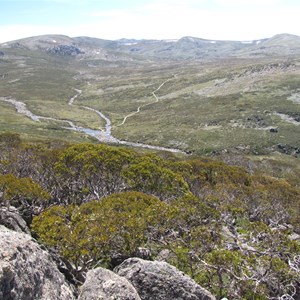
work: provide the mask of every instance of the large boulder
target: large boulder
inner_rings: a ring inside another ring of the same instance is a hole
[[[15,300],[30,300],[34,299],[45,300],[65,300],[74,299],[72,290],[67,283],[48,253],[39,246],[29,235],[13,231],[1,225],[0,226],[0,299]]]
[[[8,228],[15,231],[30,234],[30,231],[25,221],[21,216],[16,208],[11,206],[12,207],[8,207],[2,206],[4,207],[0,207],[0,225],[3,225]]]
[[[215,297],[213,296],[206,290],[201,287],[188,276],[178,270],[174,267],[165,262],[155,261],[148,261],[137,258],[131,258],[126,260],[120,265],[114,269],[117,274],[124,277],[129,280],[136,289],[139,295],[142,300],[148,300],[152,299],[159,300],[215,300]]]
[[[121,277],[109,270],[101,268],[97,268],[93,270],[90,270],[87,274],[86,280],[82,287],[78,300],[108,300],[112,299],[125,300],[141,300],[135,289],[129,281],[125,278]]]

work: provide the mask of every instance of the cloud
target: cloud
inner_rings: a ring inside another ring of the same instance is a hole
[[[224,6],[239,6],[237,7],[246,6],[253,6],[258,7],[262,6],[277,5],[284,2],[281,0],[215,0],[216,4],[218,4]]]
[[[188,35],[206,38],[240,40],[257,39],[271,36],[278,33],[287,32],[296,34],[297,27],[298,14],[297,10],[287,9],[272,6],[265,9],[256,6],[255,14],[247,9],[240,8],[227,10],[216,8],[212,9],[211,6],[207,5],[207,1],[200,1],[203,5],[198,6],[200,2],[192,1],[173,1],[170,6],[171,1],[152,1],[134,8],[125,10],[114,10],[94,12],[95,22],[99,24],[102,36],[112,36],[115,38],[125,37],[146,38],[178,38]],[[232,5],[237,2],[250,5],[250,0],[215,0],[216,2]],[[281,2],[278,0],[251,0],[251,3],[273,4]]]
[[[32,36],[57,33],[57,34],[61,33],[61,28],[57,26],[58,27],[52,26],[36,26],[24,25],[18,24],[20,25],[12,25],[0,26],[0,33],[1,31],[0,39],[0,43],[2,43],[19,39]]]
[[[233,40],[248,40],[264,38],[280,33],[300,34],[298,18],[298,10],[287,6],[283,7],[275,6],[282,0],[251,0],[251,3],[271,3],[275,4],[263,9],[257,6],[255,11],[241,7],[233,9],[225,9],[211,6],[212,1],[229,5],[234,5],[237,0],[202,0],[198,1],[190,0],[181,1],[177,0],[167,0],[165,1],[147,1],[126,9],[101,9],[90,11],[82,11],[80,16],[74,17],[75,22],[71,23],[59,24],[55,21],[53,26],[25,26],[21,25],[7,26],[0,26],[0,37],[2,42],[28,36],[53,33],[57,33],[72,36],[79,36],[83,35],[107,39],[130,38],[163,39],[176,39],[185,36],[192,36],[210,39]],[[238,2],[250,5],[248,0],[238,0]]]

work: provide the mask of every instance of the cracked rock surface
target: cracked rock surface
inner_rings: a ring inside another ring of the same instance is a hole
[[[60,273],[57,267],[48,253],[40,247],[32,237],[27,234],[13,231],[1,225],[0,226],[0,299],[13,300],[30,300],[34,299],[45,300],[65,300],[74,299],[73,293],[70,287],[65,280],[64,276]]]

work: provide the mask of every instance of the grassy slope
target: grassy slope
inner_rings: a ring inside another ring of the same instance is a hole
[[[20,49],[5,49],[6,55],[0,61],[1,73],[8,73],[6,77],[1,79],[0,96],[8,96],[24,102],[33,113],[45,116],[71,120],[79,125],[100,128],[104,125],[95,114],[76,106],[69,107],[68,101],[75,93],[74,88],[83,90],[82,95],[76,99],[76,105],[86,105],[102,111],[112,119],[114,135],[119,138],[163,146],[176,147],[194,151],[200,154],[234,149],[245,150],[255,153],[265,153],[265,149],[280,143],[300,148],[299,134],[300,126],[286,122],[274,113],[287,114],[300,114],[300,105],[294,101],[288,100],[291,95],[297,93],[300,79],[299,61],[286,62],[286,60],[240,59],[217,61],[208,63],[192,62],[162,62],[158,63],[152,62],[107,62],[93,59],[82,61],[51,56],[41,52],[30,53]],[[1,130],[19,131],[29,137],[33,136],[50,138],[54,137],[77,141],[87,138],[83,135],[61,129],[56,122],[46,122],[36,123],[23,116],[16,116],[14,109],[5,103],[0,102],[2,116],[1,121]],[[118,126],[126,115],[136,111],[137,107],[148,103],[153,103],[142,108],[140,113],[128,118],[124,125]],[[154,104],[155,100],[152,94],[164,81],[165,83],[156,94],[159,98],[159,102]],[[270,132],[270,128],[279,128],[277,133]]]
[[[33,58],[32,53],[21,49],[5,49],[5,54],[4,58],[0,59],[1,74],[6,74],[5,78],[1,78],[0,92],[0,96],[12,98],[25,103],[30,111],[37,115],[73,121],[76,125],[86,126],[88,125],[95,128],[102,127],[102,123],[97,116],[79,107],[74,106],[70,107],[68,104],[69,99],[76,94],[75,88],[80,88],[81,83],[76,81],[74,77],[77,73],[73,67],[71,61],[52,56],[36,51]],[[22,115],[17,115],[13,106],[0,101],[1,113],[1,131],[17,131],[29,139],[42,138],[48,138],[46,139],[59,138],[74,141],[87,140],[85,136],[60,128],[59,123],[50,121],[35,122]]]
[[[269,147],[279,143],[285,143],[296,147],[300,146],[298,139],[300,127],[282,120],[276,113],[300,113],[300,105],[287,99],[291,94],[297,91],[297,87],[300,77],[298,66],[273,66],[268,62],[266,67],[263,62],[250,61],[248,60],[235,66],[236,62],[227,62],[220,66],[215,64],[209,65],[181,65],[168,69],[167,65],[155,69],[151,68],[140,74],[135,71],[115,75],[116,78],[99,78],[91,85],[81,98],[82,102],[98,108],[102,108],[112,118],[114,126],[114,134],[125,139],[162,145],[190,149],[200,153],[233,148],[238,145],[247,148],[249,145],[252,150],[261,152],[263,148]],[[118,126],[126,115],[136,110],[139,105],[156,101],[151,93],[167,79],[171,79],[156,93],[159,98],[159,102],[142,108],[140,113],[128,118],[124,126]],[[278,133],[271,133],[269,128],[278,128]]]

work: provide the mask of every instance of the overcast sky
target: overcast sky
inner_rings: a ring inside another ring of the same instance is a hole
[[[176,39],[186,36],[191,36],[215,40],[250,40],[268,37],[281,33],[287,33],[300,35],[300,0],[295,0],[0,0],[0,43],[30,36],[46,34],[64,34],[72,37],[79,36],[87,36],[108,39],[130,38],[141,39]]]

